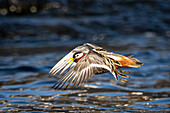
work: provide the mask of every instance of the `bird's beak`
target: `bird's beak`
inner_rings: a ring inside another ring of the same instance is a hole
[[[74,58],[72,57],[66,60],[70,62],[66,63],[68,64],[74,61]]]

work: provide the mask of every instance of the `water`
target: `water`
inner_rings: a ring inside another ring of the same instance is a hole
[[[101,1],[97,4],[95,0],[90,6],[86,5],[82,7],[88,7],[85,11],[79,7],[74,8],[79,9],[79,13],[70,8],[75,3],[64,2],[68,9],[67,11],[57,12],[49,10],[48,14],[42,12],[32,15],[23,15],[19,16],[13,15],[0,17],[0,79],[0,111],[3,112],[170,112],[170,102],[170,55],[169,38],[166,33],[170,27],[168,21],[169,15],[167,15],[168,8],[166,3],[158,1],[154,2],[142,2],[142,3],[126,1],[127,2],[113,2],[112,11],[108,6],[111,1],[102,5]],[[61,76],[59,75],[53,76],[48,74],[51,68],[65,55],[76,46],[86,42],[94,43],[101,46],[102,46],[109,51],[126,55],[135,54],[133,55],[145,64],[139,68],[125,68],[123,69],[132,72],[128,75],[131,76],[127,83],[116,82],[113,76],[109,73],[99,75],[95,75],[87,82],[76,88],[58,91],[51,88]],[[132,7],[128,7],[128,3],[133,4]],[[97,7],[94,11],[94,6]]]

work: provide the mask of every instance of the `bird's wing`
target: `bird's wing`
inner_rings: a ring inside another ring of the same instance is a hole
[[[69,69],[69,71],[60,79],[58,81],[53,87],[56,89],[60,89],[65,87],[65,89],[70,86],[71,83],[73,83],[72,87],[77,86],[81,83],[85,82],[86,81],[89,79],[90,79],[90,77],[96,73],[97,73],[103,70],[103,69],[107,70],[111,72],[111,68],[110,70],[109,66],[105,65],[105,63],[103,57],[102,57],[98,54],[92,51],[91,51],[85,56],[87,57],[84,57],[76,63],[76,65]]]
[[[69,59],[73,57],[74,52],[72,51],[69,53],[64,57],[51,69],[49,73],[50,73],[54,75],[60,71],[61,71],[60,75],[62,73],[74,64],[74,62],[68,63],[72,60],[74,59]]]

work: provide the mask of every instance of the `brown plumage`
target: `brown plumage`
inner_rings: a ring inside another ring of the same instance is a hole
[[[124,67],[139,67],[143,64],[138,60],[136,59],[131,56],[125,57],[127,56],[117,54],[110,52],[108,52],[101,47],[88,43],[86,43],[82,45],[77,47],[74,49],[63,58],[51,69],[50,73],[54,75],[59,72],[61,74],[68,69],[69,69],[66,74],[59,79],[57,83],[53,86],[56,89],[60,89],[64,88],[65,89],[69,87],[73,87],[77,86],[82,83],[85,82],[92,77],[92,75],[96,74],[100,74],[110,72],[113,74],[116,79],[116,80],[125,81],[127,81],[124,79],[119,77],[130,78],[129,76],[122,74],[125,73],[129,73],[128,71],[124,71],[119,68]],[[117,70],[119,69],[120,71]]]

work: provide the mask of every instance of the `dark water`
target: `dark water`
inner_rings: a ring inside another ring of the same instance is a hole
[[[73,0],[69,1],[63,0],[62,5],[59,9],[53,9],[45,10],[40,8],[39,12],[35,14],[14,14],[10,12],[4,16],[0,16],[0,111],[5,112],[166,112],[170,111],[170,39],[169,31],[170,29],[170,17],[169,13],[170,9],[166,2],[157,0],[153,1],[134,2],[129,0],[116,2],[109,0],[106,2],[92,0],[93,2],[87,1],[82,1],[78,3]],[[124,68],[124,70],[129,70],[131,78],[125,83],[116,82],[112,75],[108,73],[100,75],[95,75],[86,83],[77,88],[57,91],[51,88],[61,76],[59,75],[54,76],[47,74],[50,70],[65,54],[78,45],[85,43],[86,42],[94,43],[103,47],[107,50],[126,55],[134,54],[136,58],[140,59],[144,64],[143,66],[137,69],[131,68]]]

